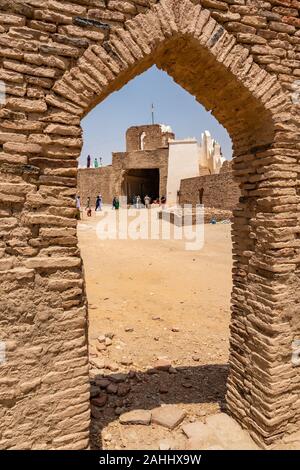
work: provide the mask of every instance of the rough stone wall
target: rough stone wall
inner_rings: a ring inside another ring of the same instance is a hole
[[[77,247],[74,195],[76,191],[77,160],[82,146],[80,120],[97,104],[155,63],[213,113],[230,133],[234,150],[234,176],[241,186],[242,196],[235,214],[233,233],[233,251],[234,255],[230,360],[227,400],[229,410],[259,441],[270,444],[284,434],[299,429],[300,380],[299,369],[292,363],[293,341],[300,336],[299,306],[299,177],[300,137],[299,100],[293,90],[300,73],[299,0],[199,0],[122,1],[110,0],[0,0],[0,79],[6,83],[7,98],[0,110],[0,199],[0,300],[0,337],[6,344],[6,361],[0,365],[0,448],[87,448],[89,432],[89,395],[86,328],[87,320],[81,257]]]
[[[141,147],[141,137],[143,133],[145,135],[144,142],[144,150],[151,150],[169,146],[168,145],[168,140],[175,137],[174,133],[163,133],[160,125],[147,125],[143,126],[139,126],[133,127],[127,130],[126,137],[126,151],[130,152],[142,150]]]
[[[206,207],[210,207],[220,209],[231,211],[237,207],[241,193],[240,189],[237,183],[234,181],[232,172],[223,172],[219,174],[203,176],[185,179],[181,181],[180,192],[180,204],[191,204],[194,206],[200,203],[199,196],[199,191],[203,188],[203,203]]]

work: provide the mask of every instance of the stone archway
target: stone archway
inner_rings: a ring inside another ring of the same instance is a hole
[[[14,122],[13,133],[2,133],[3,151],[1,158],[3,181],[0,188],[3,201],[1,277],[3,294],[1,324],[5,327],[6,361],[2,366],[4,390],[1,396],[1,424],[5,429],[0,446],[4,448],[17,448],[21,440],[23,448],[84,448],[88,446],[89,396],[87,352],[87,317],[82,266],[77,246],[74,196],[76,185],[76,166],[82,143],[80,121],[96,104],[155,63],[206,106],[229,131],[234,147],[234,173],[241,186],[242,194],[233,227],[233,254],[234,258],[230,355],[230,372],[227,397],[228,409],[243,426],[248,428],[257,440],[269,445],[283,434],[298,429],[299,380],[291,359],[293,342],[300,331],[293,302],[297,302],[299,239],[297,216],[298,203],[296,158],[299,154],[293,134],[299,125],[293,113],[293,106],[289,94],[284,91],[276,74],[271,74],[255,62],[249,50],[212,17],[210,11],[189,1],[163,0],[124,22],[123,26],[98,35],[99,43],[89,45],[81,55],[68,44],[54,45],[50,40],[40,47],[41,57],[34,58],[34,47],[20,56],[13,72],[6,72],[16,90],[21,76],[33,74],[30,93],[26,98],[10,96],[1,111],[2,119]],[[47,92],[40,95],[33,85],[42,82]],[[27,65],[36,59],[43,67]],[[38,19],[47,19],[46,13],[37,15]]]

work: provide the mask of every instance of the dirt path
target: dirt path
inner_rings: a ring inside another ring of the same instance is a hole
[[[93,446],[108,449],[157,449],[161,446],[179,448],[184,446],[186,439],[179,427],[172,431],[161,426],[119,425],[119,415],[126,411],[138,409],[151,410],[165,403],[175,405],[186,412],[185,423],[201,420],[223,407],[228,357],[228,334],[230,313],[231,269],[232,260],[231,253],[230,225],[205,225],[205,245],[202,251],[185,251],[183,241],[121,240],[102,241],[97,238],[95,230],[97,217],[80,223],[78,231],[81,251],[84,260],[89,307],[90,358],[99,361],[91,370],[95,397],[93,402]],[[159,365],[163,370],[152,370]]]

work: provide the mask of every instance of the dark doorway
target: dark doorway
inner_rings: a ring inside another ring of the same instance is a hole
[[[134,196],[140,196],[143,202],[146,195],[150,196],[152,200],[158,199],[160,195],[159,190],[160,178],[159,169],[132,169],[127,171],[124,178],[123,187],[124,195],[127,196],[129,203],[133,203]]]

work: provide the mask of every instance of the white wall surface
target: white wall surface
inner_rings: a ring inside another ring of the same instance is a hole
[[[180,188],[181,179],[199,176],[199,147],[196,139],[189,140],[169,141],[169,156],[168,171],[167,192],[166,196],[167,198],[167,204],[170,206],[177,203],[177,194]]]

